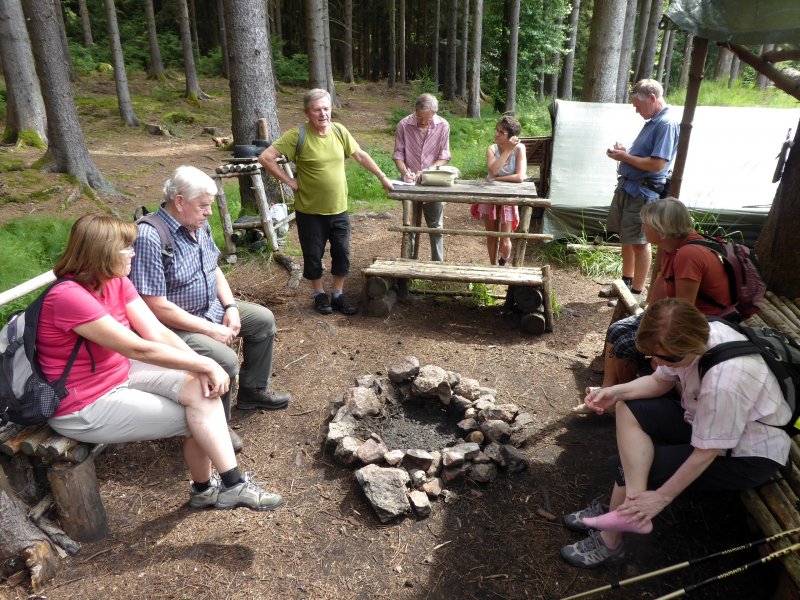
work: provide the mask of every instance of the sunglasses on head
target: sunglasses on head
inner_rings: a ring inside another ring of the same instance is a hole
[[[657,358],[662,361],[672,363],[677,363],[683,360],[686,355],[675,355],[671,356],[654,353],[650,355],[646,355],[646,359],[650,360],[654,358]]]

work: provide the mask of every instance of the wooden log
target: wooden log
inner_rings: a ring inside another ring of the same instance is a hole
[[[291,256],[288,255],[281,251],[277,251],[272,254],[274,259],[285,268],[286,268],[290,275],[287,285],[288,289],[297,289],[299,286],[300,280],[302,276],[302,268],[294,262]]]
[[[0,443],[2,443],[9,439],[13,438],[26,428],[26,426],[10,422],[0,428]]]
[[[780,299],[787,308],[794,314],[796,318],[800,319],[800,308],[794,302],[787,298],[781,295]]]
[[[527,244],[527,238],[523,237],[512,241],[513,245],[511,257],[512,266],[517,267],[522,267],[524,263]],[[520,221],[517,229],[524,235],[529,235],[530,224],[532,212],[531,206],[520,206],[519,210],[520,216]],[[532,234],[535,235],[544,235],[542,234]]]
[[[365,291],[369,299],[379,298],[385,295],[391,287],[391,283],[388,279],[381,277],[367,277],[365,284]]]
[[[64,531],[72,538],[81,542],[95,541],[104,538],[108,532],[106,512],[98,488],[94,465],[94,461],[91,457],[82,462],[72,465],[57,463],[48,470],[48,477]]]
[[[420,226],[389,226],[386,231],[416,234],[425,233],[433,233],[447,235],[454,235],[480,237],[510,238],[514,240],[527,240],[550,241],[554,238],[551,234],[523,233],[492,231],[488,231],[465,229],[454,229],[444,228],[440,229]]]
[[[48,581],[52,579],[59,570],[61,565],[61,560],[46,535],[32,524],[15,500],[3,491],[0,491],[0,562],[4,562],[9,559],[21,557],[31,576],[31,582],[34,592],[40,591]]]
[[[760,315],[771,327],[787,333],[794,336],[800,335],[800,329],[796,328],[790,320],[784,315],[770,302],[765,302],[761,308]]]
[[[522,315],[520,322],[521,327],[524,332],[536,335],[544,333],[546,329],[546,323],[544,314],[539,312],[535,312]]]
[[[800,468],[798,468],[797,463],[791,462],[787,471],[784,476],[787,482],[796,495],[800,496]]]
[[[800,318],[784,304],[782,300],[772,292],[767,291],[766,296],[772,303],[786,318],[796,329],[800,330]]]
[[[52,460],[63,459],[67,456],[83,456],[77,460],[72,460],[72,462],[79,462],[88,456],[89,447],[76,440],[62,436],[58,434],[54,434],[42,443],[37,450],[40,456]]]
[[[543,303],[543,294],[538,288],[518,286],[514,286],[513,296],[515,308],[524,313],[531,313],[537,310]]]
[[[552,277],[550,265],[544,265],[542,268],[543,290],[543,300],[545,323],[545,330],[551,333],[554,329],[554,319],[552,307],[553,290],[552,289]]]
[[[26,437],[20,444],[19,450],[27,456],[33,456],[37,455],[37,450],[40,444],[50,438],[54,432],[48,427],[42,427],[41,429]]]
[[[386,317],[391,314],[397,301],[397,294],[394,289],[389,289],[386,294],[380,297],[372,298],[368,303],[365,311],[367,315],[377,317]]]
[[[45,427],[45,425],[37,425],[25,428],[16,435],[4,441],[0,446],[0,452],[7,455],[12,456],[20,452],[22,443],[29,437],[32,436]]]
[[[621,253],[621,245],[607,244],[566,244],[566,252],[569,254],[573,254],[582,251],[597,252],[595,251],[617,253]]]
[[[783,529],[792,529],[800,526],[800,517],[781,490],[776,481],[761,485],[757,490],[759,495]]]

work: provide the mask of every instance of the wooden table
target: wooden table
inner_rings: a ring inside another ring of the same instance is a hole
[[[551,240],[551,236],[535,233],[528,233],[533,208],[545,208],[550,206],[550,200],[538,198],[535,185],[529,182],[516,183],[461,180],[450,186],[396,185],[394,190],[387,194],[389,198],[401,201],[403,205],[403,228],[397,229],[403,233],[401,258],[417,258],[412,250],[412,238],[417,241],[420,233],[435,233],[459,235],[479,235],[487,237],[509,237],[516,240],[511,262],[515,266],[522,266],[528,239]],[[417,222],[412,225],[412,206],[413,202],[447,202],[464,204],[483,203],[498,205],[517,205],[520,210],[520,220],[519,233],[490,232],[473,230],[457,230],[426,228],[420,227],[422,210],[417,214]],[[418,243],[414,243],[413,247],[418,249]]]

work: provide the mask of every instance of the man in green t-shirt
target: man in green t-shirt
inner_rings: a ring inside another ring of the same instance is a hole
[[[350,157],[378,178],[387,192],[393,189],[389,179],[343,126],[331,122],[331,98],[327,90],[313,89],[304,95],[304,112],[308,122],[287,132],[260,154],[259,161],[266,171],[293,190],[295,195],[295,217],[304,260],[303,276],[312,283],[315,308],[320,314],[331,314],[334,309],[348,315],[356,314],[357,308],[349,304],[342,293],[344,281],[350,266],[349,253],[350,221],[347,211],[348,191],[343,160]],[[330,243],[332,287],[330,300],[322,285],[323,259],[326,243]],[[276,162],[281,155],[296,162],[297,177],[291,179]]]

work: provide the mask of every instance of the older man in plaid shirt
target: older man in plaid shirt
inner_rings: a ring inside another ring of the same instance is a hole
[[[404,181],[411,183],[418,181],[424,169],[448,163],[450,159],[449,140],[450,127],[448,122],[436,114],[438,110],[438,101],[432,94],[426,93],[419,96],[415,103],[415,112],[401,120],[397,125],[395,149],[393,155],[394,162]],[[413,207],[413,223],[417,222],[419,211],[422,209],[428,228],[443,229],[444,202],[414,202]],[[443,236],[439,234],[430,234],[431,260],[444,261],[444,251]]]
[[[164,221],[172,235],[173,257],[166,268],[162,255],[162,244],[157,229],[146,223],[140,223],[130,277],[142,298],[161,322],[172,329],[197,353],[214,358],[226,371],[233,381],[239,375],[237,406],[241,410],[286,408],[290,400],[289,394],[277,392],[269,388],[276,328],[273,313],[264,306],[236,300],[222,271],[216,264],[220,251],[213,242],[207,222],[217,187],[210,177],[195,167],[180,166],[164,186],[164,203],[154,215]],[[243,362],[240,371],[237,354],[229,346],[237,336],[243,339]],[[226,417],[230,420],[231,396],[229,391],[222,399]],[[235,433],[230,431],[235,446],[242,447]]]

